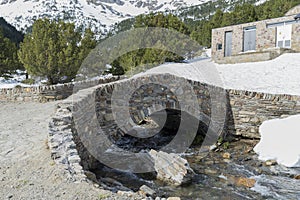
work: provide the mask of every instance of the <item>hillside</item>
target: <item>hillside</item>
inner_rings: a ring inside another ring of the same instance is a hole
[[[13,42],[16,43],[20,43],[23,39],[24,35],[21,32],[17,31],[15,27],[10,24],[6,22],[6,20],[1,17],[0,18],[0,31],[2,31],[3,35],[8,38]]]
[[[174,15],[179,17],[184,23],[190,26],[202,26],[198,23],[196,22],[207,20],[211,18],[216,12],[219,9],[226,12],[232,11],[236,5],[241,4],[248,3],[254,5],[259,5],[264,3],[268,0],[210,0],[206,1],[202,1],[202,3],[197,5],[195,5],[188,7],[179,7],[178,9],[168,10],[164,12],[166,13],[170,13]],[[135,18],[128,18],[112,26],[111,32],[114,34],[120,32],[130,29],[133,25],[135,20]],[[148,13],[144,13],[142,14],[146,14]],[[197,28],[193,28],[191,29],[195,29]]]
[[[62,19],[66,21],[74,22],[79,27],[91,27],[93,31],[99,34],[106,34],[111,28],[115,24],[125,19],[131,18],[140,14],[144,14],[152,12],[174,10],[205,3],[211,0],[157,0],[155,1],[143,0],[69,0],[16,0],[12,1],[4,0],[0,0],[0,10],[1,16],[14,26],[20,31],[29,31],[32,24],[38,18]]]

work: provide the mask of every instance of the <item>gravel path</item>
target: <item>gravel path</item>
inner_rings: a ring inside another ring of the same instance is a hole
[[[63,169],[59,168],[50,157],[50,152],[47,146],[47,135],[48,121],[55,108],[55,103],[48,103],[44,104],[36,103],[0,103],[0,167],[0,199],[62,199],[66,200],[71,199],[101,199],[106,196],[110,196],[110,194],[100,189],[95,187],[90,183],[71,183],[66,181]]]

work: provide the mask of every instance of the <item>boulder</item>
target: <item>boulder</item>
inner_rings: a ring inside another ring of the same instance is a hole
[[[190,167],[187,161],[178,155],[173,153],[167,153],[160,151],[158,152],[152,149],[149,153],[152,158],[153,158],[154,162],[154,167],[157,174],[157,179],[176,186],[189,183],[191,181],[195,174],[193,170]]]

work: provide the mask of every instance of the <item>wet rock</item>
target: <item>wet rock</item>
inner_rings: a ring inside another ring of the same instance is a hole
[[[105,178],[101,178],[102,185],[105,184],[113,186],[114,188],[118,190],[131,192],[132,191],[128,188],[124,186],[123,185],[123,184],[116,180],[112,178],[107,177]]]
[[[213,146],[212,144],[209,148],[210,151],[213,151],[217,149],[218,147],[215,143]]]
[[[92,182],[97,182],[97,179],[95,174],[89,171],[84,171],[84,173],[88,179],[94,181]]]
[[[230,159],[231,158],[231,154],[227,152],[225,153],[224,153],[222,157],[225,159]]]
[[[255,185],[256,181],[256,180],[251,178],[241,177],[233,176],[229,174],[223,175],[222,173],[222,175],[218,177],[220,178],[226,182],[227,182],[228,185],[234,185],[238,187],[242,187],[251,188]]]
[[[245,187],[250,188],[254,186],[256,182],[256,181],[255,179],[240,177],[241,178],[237,178],[236,181],[236,185],[240,187],[242,186]]]
[[[179,197],[171,197],[167,198],[167,200],[181,200],[181,198]]]
[[[253,151],[253,147],[248,147],[244,150],[244,154],[247,154]]]
[[[145,185],[142,185],[139,190],[141,190],[138,192],[142,195],[147,196],[154,196],[156,193],[154,190],[149,187]]]
[[[145,198],[141,200],[153,200],[153,198],[151,197],[147,197]]]
[[[119,190],[118,192],[117,190],[117,195],[124,197],[127,197],[125,196],[130,197],[131,197],[135,194],[133,192],[129,191],[123,191]]]
[[[169,154],[162,151],[158,152],[154,150],[149,151],[150,156],[154,159],[154,167],[157,174],[157,179],[161,180],[167,183],[172,184],[177,186],[188,183],[191,181],[195,174],[193,170],[190,167],[188,162],[184,159],[179,156],[179,155],[172,153]]]
[[[295,175],[294,178],[295,179],[300,180],[300,173],[299,175]]]
[[[218,173],[218,171],[217,170],[209,169],[205,169],[204,172],[205,174],[209,174],[214,175]]]
[[[268,166],[272,166],[277,164],[277,161],[275,160],[269,160],[265,162],[265,165]]]

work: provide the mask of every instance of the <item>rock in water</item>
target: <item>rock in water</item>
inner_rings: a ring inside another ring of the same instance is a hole
[[[149,187],[145,185],[144,185],[140,187],[139,193],[145,196],[153,196],[157,193]]]
[[[190,168],[189,163],[178,155],[173,153],[167,153],[160,151],[158,152],[152,149],[149,153],[152,158],[153,158],[155,165],[155,170],[157,174],[157,179],[161,180],[170,184],[176,185],[177,186],[188,183],[191,181],[195,174],[193,170]]]

